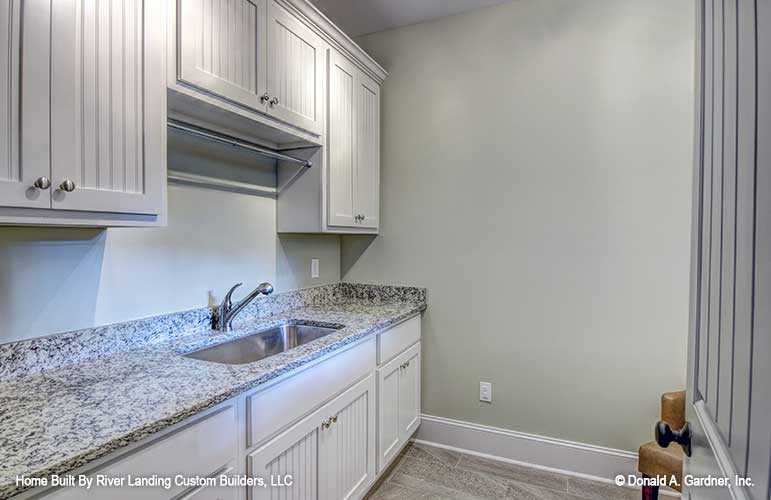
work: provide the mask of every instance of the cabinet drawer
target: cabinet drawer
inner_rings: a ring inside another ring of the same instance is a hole
[[[287,379],[246,397],[247,419],[247,448],[257,445],[294,422],[305,414],[341,392],[348,386],[364,377],[375,368],[376,342],[373,338],[332,357]]]
[[[386,363],[420,340],[421,336],[421,315],[403,322],[383,332],[378,335],[378,366]]]
[[[209,416],[164,438],[158,440],[101,469],[94,471],[91,476],[99,474],[115,478],[160,476],[173,478],[178,474],[188,477],[198,476],[206,477],[235,460],[237,452],[236,427],[236,414],[234,406],[229,406]],[[94,487],[90,489],[72,488],[59,489],[44,497],[47,499],[72,500],[88,498],[114,498],[117,494],[123,500],[141,499],[146,500],[166,500],[185,491],[186,486],[175,486],[172,479],[171,488],[155,487]]]

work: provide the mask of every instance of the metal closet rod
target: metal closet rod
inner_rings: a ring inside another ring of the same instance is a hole
[[[294,157],[245,141],[227,136],[222,134],[211,132],[173,120],[168,120],[167,124],[170,128],[184,132],[193,135],[250,151],[279,160],[300,164],[308,168],[312,167],[313,163],[309,160]]]

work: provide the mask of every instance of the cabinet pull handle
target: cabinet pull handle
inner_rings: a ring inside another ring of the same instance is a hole
[[[265,103],[270,100],[270,96],[268,93],[264,93],[264,94],[260,96],[260,102],[264,104]]]
[[[331,424],[331,419],[328,419],[328,420],[324,422],[321,424],[322,428],[322,430],[326,429],[330,429],[329,428]]]
[[[335,416],[331,418],[331,423],[337,423],[338,419],[338,417],[336,414]]]
[[[51,185],[50,179],[44,176],[41,176],[34,181],[33,185],[34,187],[39,189],[44,190],[48,189]]]
[[[65,179],[59,186],[60,190],[67,192],[71,192],[75,190],[76,186],[76,185],[73,181],[69,179]]]
[[[279,104],[279,98],[275,96],[270,100],[270,104],[273,106],[275,106]]]

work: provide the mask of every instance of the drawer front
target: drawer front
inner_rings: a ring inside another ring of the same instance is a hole
[[[348,386],[364,377],[375,368],[376,343],[374,338],[353,347],[270,387],[246,397],[247,419],[247,447],[256,446],[304,415],[311,409],[315,408],[344,390]]]
[[[421,316],[419,315],[378,334],[378,365],[382,365],[386,363],[420,340],[421,336]]]
[[[206,477],[235,460],[237,452],[236,410],[232,405],[204,418],[204,419],[159,440],[89,475],[92,479],[98,474],[113,478],[140,477],[151,477],[155,475],[162,478],[172,478],[171,488],[155,487],[102,487],[92,486],[89,490],[78,488],[62,488],[44,497],[47,499],[65,500],[113,498],[124,500],[140,499],[145,500],[166,500],[184,492],[188,487],[174,485],[173,477],[178,474],[187,477],[201,476]]]

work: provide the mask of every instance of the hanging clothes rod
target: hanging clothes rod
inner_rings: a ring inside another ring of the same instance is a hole
[[[308,168],[312,167],[313,163],[309,160],[294,157],[245,141],[227,136],[223,134],[215,133],[173,120],[168,120],[167,124],[169,128],[181,131],[188,134],[207,139],[250,151],[279,160],[300,164]]]

